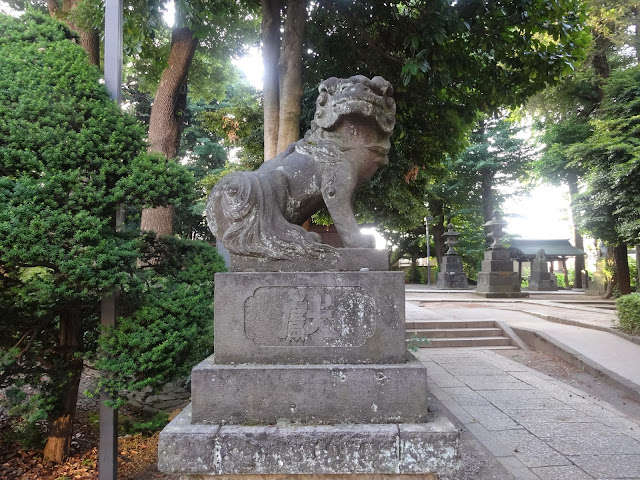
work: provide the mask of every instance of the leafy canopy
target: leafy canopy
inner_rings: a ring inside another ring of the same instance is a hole
[[[396,87],[397,120],[389,166],[381,170],[357,195],[358,210],[368,219],[374,218],[391,228],[408,229],[424,219],[424,189],[415,183],[446,174],[445,159],[458,155],[466,147],[468,135],[480,116],[523,103],[529,96],[558,81],[575,67],[586,55],[591,37],[585,29],[586,16],[583,1],[533,0],[509,2],[485,2],[470,0],[451,2],[445,0],[401,2],[377,0],[365,2],[344,2],[325,0],[310,10],[305,49],[305,81],[311,87],[329,76],[382,75]],[[420,171],[414,181],[404,182],[407,175],[416,166]]]

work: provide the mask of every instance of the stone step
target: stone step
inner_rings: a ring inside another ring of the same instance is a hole
[[[491,328],[497,326],[493,320],[434,320],[432,321],[414,321],[406,322],[406,329],[449,329],[472,328]]]
[[[498,327],[494,327],[490,328],[461,328],[439,329],[435,330],[429,329],[406,329],[406,338],[411,338],[415,336],[429,338],[449,338],[472,337],[497,337],[502,335],[502,329]]]
[[[460,347],[452,347],[458,350],[458,349],[463,350],[488,350],[486,349],[495,350],[516,350],[519,348],[516,346],[510,345],[508,346],[482,346]],[[437,346],[439,347],[434,347],[437,348],[446,348],[448,347]]]
[[[494,337],[477,337],[455,338],[432,338],[426,347],[431,348],[463,347],[486,347],[484,348],[499,346],[511,346],[511,339],[503,336],[496,336]]]

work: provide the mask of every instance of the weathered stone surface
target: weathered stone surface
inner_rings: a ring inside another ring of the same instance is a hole
[[[261,474],[257,475],[196,475],[182,476],[181,480],[337,480],[335,474]],[[340,480],[438,480],[437,474],[432,473],[426,474],[340,474]]]
[[[458,467],[458,431],[445,417],[438,417],[428,424],[416,425],[370,425],[293,426],[284,424],[272,426],[205,426],[192,424],[189,406],[161,432],[159,442],[159,471],[175,475],[208,475],[259,475],[394,474],[407,473],[420,474],[452,472]]]
[[[206,210],[208,224],[214,235],[232,254],[275,259],[321,258],[334,249],[319,242],[319,235],[306,231],[299,225],[326,205],[345,248],[375,247],[374,237],[361,234],[350,203],[355,189],[373,176],[379,167],[388,163],[389,137],[395,125],[396,104],[392,97],[393,87],[381,77],[370,79],[363,76],[355,76],[347,79],[330,78],[320,84],[314,119],[310,130],[303,139],[291,145],[277,157],[266,162],[255,172],[232,172],[216,184],[209,197]]]
[[[400,363],[405,362],[404,317],[404,277],[402,272],[312,272],[308,273],[221,273],[215,275],[215,326],[214,345],[217,364],[245,363],[282,364],[303,363]]]
[[[216,425],[195,425],[191,423],[191,406],[189,405],[164,428],[159,436],[158,447],[158,469],[163,472],[172,473],[194,474],[199,473],[217,473],[216,467],[219,463],[219,455],[216,441],[218,432],[220,427]]]
[[[385,250],[379,250],[368,248],[341,248],[330,251],[318,258],[287,260],[274,260],[269,258],[232,255],[230,271],[235,272],[303,272],[336,271],[385,271],[389,271],[389,252]]]
[[[478,273],[478,279],[476,291],[475,293],[486,297],[526,297],[529,293],[522,293],[520,286],[520,278],[517,273],[513,271],[513,264],[510,258],[509,251],[503,247],[499,246],[485,251],[485,260],[482,261],[482,271]]]
[[[443,256],[441,267],[437,279],[437,288],[442,289],[468,289],[468,282],[461,259],[458,255],[457,254]]]
[[[489,248],[489,250],[500,249],[504,248],[501,242],[502,237],[504,236],[503,229],[507,224],[501,219],[500,212],[496,210],[492,212],[492,219],[484,224],[484,227],[489,229],[489,234],[488,232],[487,237],[493,240],[492,244]]]
[[[192,387],[193,419],[194,423],[245,425],[269,425],[283,420],[293,423],[311,424],[423,422],[427,420],[428,400],[426,368],[412,356],[404,364],[328,365],[259,365],[251,364],[229,365],[217,365],[212,355],[192,370]]]
[[[459,433],[452,430],[450,421],[444,417],[437,417],[428,423],[412,424],[399,424],[400,446],[400,473],[421,473],[425,471],[433,471],[441,474],[455,470],[460,462],[458,445]]]
[[[529,293],[520,291],[521,292],[474,292],[474,294],[485,298],[525,298],[529,297]]]
[[[534,291],[553,291],[558,290],[556,276],[549,273],[547,260],[544,255],[544,251],[542,248],[533,260],[531,266],[531,274],[528,278],[528,282],[529,284],[528,289]]]

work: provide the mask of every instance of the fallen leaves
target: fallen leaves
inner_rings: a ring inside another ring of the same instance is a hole
[[[69,457],[66,462],[56,465],[43,459],[39,451],[22,449],[15,444],[0,444],[0,478],[10,480],[98,480],[98,458],[97,439],[89,437],[92,443],[85,443],[85,448]],[[149,438],[141,435],[128,436],[119,438],[118,475],[118,480],[134,480],[169,479],[174,478],[157,471],[157,450],[158,432]]]

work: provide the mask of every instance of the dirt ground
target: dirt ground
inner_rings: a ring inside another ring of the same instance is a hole
[[[72,454],[67,462],[57,465],[44,461],[39,451],[23,449],[16,444],[5,439],[6,419],[0,410],[0,480],[97,480],[98,407],[97,401],[80,395],[72,445]],[[609,402],[624,413],[640,418],[640,402],[606,382],[574,367],[558,357],[545,353],[511,350],[498,352],[508,358],[570,384],[593,396]],[[159,473],[156,467],[158,431],[151,436],[130,435],[119,437],[118,479],[123,480],[177,480],[177,478]],[[461,431],[462,470],[452,479],[441,480],[508,480],[512,478],[475,438],[458,425]],[[125,409],[120,413],[123,420],[136,421],[136,414]],[[85,387],[93,381],[94,374],[90,372],[82,378]],[[437,400],[432,398],[432,411],[444,410]]]

